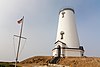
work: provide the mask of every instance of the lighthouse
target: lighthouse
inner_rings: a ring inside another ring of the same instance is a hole
[[[68,56],[66,57],[71,56],[76,57],[74,56],[79,57],[84,56],[84,51],[83,46],[80,46],[79,40],[77,32],[76,24],[75,19],[75,11],[71,8],[66,8],[62,9],[59,13],[59,17],[58,26],[57,34],[56,38],[55,45],[54,49],[52,50],[54,58],[55,57],[63,57]]]

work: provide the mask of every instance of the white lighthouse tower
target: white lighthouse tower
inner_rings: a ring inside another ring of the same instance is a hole
[[[53,55],[54,57],[58,57],[73,56],[83,56],[84,50],[82,46],[80,46],[79,40],[76,27],[75,18],[75,11],[71,8],[65,8],[59,12],[59,21],[57,33],[57,39],[56,37],[55,48],[51,51],[53,51]]]

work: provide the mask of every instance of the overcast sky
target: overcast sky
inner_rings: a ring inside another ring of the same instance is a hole
[[[18,20],[24,16],[24,25],[22,37],[23,36],[27,38],[23,51],[21,53],[20,51],[19,60],[27,59],[26,58],[39,55],[45,56],[46,55],[52,55],[52,49],[53,49],[55,45],[54,44],[56,37],[58,21],[58,17],[59,11],[63,8],[69,7],[74,8],[75,12],[77,26],[78,34],[80,41],[80,45],[83,45],[85,50],[85,55],[88,56],[93,56],[100,57],[100,19],[100,0],[8,0],[10,1],[4,0],[0,0],[0,61],[14,61],[15,59],[14,42],[17,49],[18,40],[15,36],[13,40],[13,35],[19,35],[20,26],[21,25],[17,23],[17,19]],[[24,44],[25,40],[22,40],[21,46],[22,45]],[[22,49],[22,46],[21,47],[20,49]]]

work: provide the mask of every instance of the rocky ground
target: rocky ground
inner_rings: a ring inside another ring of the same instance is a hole
[[[66,58],[61,58],[57,64],[58,65],[63,65],[63,67],[67,66],[74,67],[100,67],[100,58],[98,57],[64,57]],[[49,65],[49,61],[54,57],[51,56],[34,56],[36,57],[32,57],[22,61],[19,63],[17,64],[20,66],[29,67],[33,67],[37,65],[38,66],[47,66],[51,67]]]

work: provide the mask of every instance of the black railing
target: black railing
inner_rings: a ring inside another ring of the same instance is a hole
[[[60,58],[61,57],[56,57],[52,58],[49,62],[51,64],[57,64],[59,62]]]

